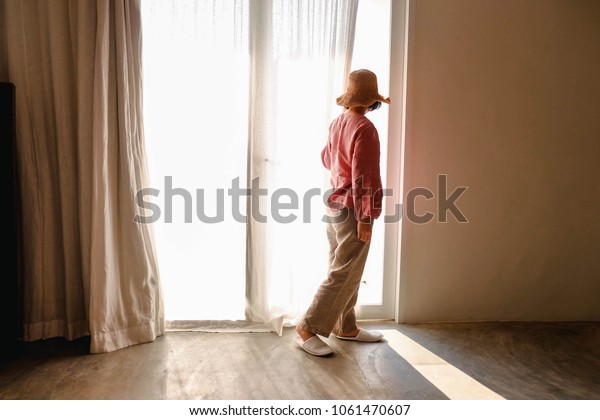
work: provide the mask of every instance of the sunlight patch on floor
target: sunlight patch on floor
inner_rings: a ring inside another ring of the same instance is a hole
[[[390,330],[381,330],[390,347],[409,363],[422,375],[448,397],[452,400],[504,400],[504,398],[491,390],[471,377],[405,335],[398,331]]]

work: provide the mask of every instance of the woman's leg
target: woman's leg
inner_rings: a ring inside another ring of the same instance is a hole
[[[348,324],[355,322],[353,308],[356,303],[356,299],[370,244],[359,241],[356,235],[356,228],[357,222],[352,211],[344,209],[338,220],[328,226],[337,243],[330,266],[327,279],[321,284],[303,320],[300,325],[300,329],[324,336],[328,336],[339,322],[341,317],[344,316],[344,329],[347,319]]]
[[[337,335],[345,335],[358,332],[358,328],[356,324],[356,320],[355,305],[356,305],[359,291],[358,287],[355,292],[346,306],[334,327],[333,332]]]

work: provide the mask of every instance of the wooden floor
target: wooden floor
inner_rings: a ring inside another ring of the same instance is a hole
[[[354,343],[328,338],[336,353],[330,358],[317,358],[306,354],[292,343],[293,329],[286,329],[282,337],[269,333],[168,333],[154,342],[106,354],[92,355],[87,353],[89,344],[85,338],[71,343],[58,339],[27,344],[22,358],[0,364],[0,399],[248,399],[285,400],[318,399],[380,400],[461,399],[600,399],[600,323],[489,323],[398,325],[392,322],[362,323],[364,328],[382,330],[386,339],[379,343]]]

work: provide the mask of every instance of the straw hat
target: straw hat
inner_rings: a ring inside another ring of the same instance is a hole
[[[378,93],[377,77],[374,73],[366,69],[360,69],[350,73],[347,80],[346,91],[344,94],[337,98],[336,103],[341,106],[347,107],[358,106],[363,106],[368,107],[376,102],[390,103],[390,97],[385,98]]]

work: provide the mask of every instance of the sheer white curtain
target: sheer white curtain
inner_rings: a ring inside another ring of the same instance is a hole
[[[2,2],[3,11],[0,29],[6,37],[7,50],[4,57],[9,80],[17,86],[17,149],[22,212],[24,303],[24,337],[27,341],[58,336],[73,339],[87,334],[91,335],[91,352],[104,352],[152,340],[164,331],[160,283],[149,226],[132,222],[136,213],[135,192],[146,185],[146,168],[142,121],[141,52],[140,8],[137,0],[84,0],[75,2],[66,0],[24,0]]]
[[[227,191],[236,177],[240,188],[246,188],[248,97],[248,22],[250,1],[143,0],[145,119],[151,181],[160,194],[155,200],[162,210],[160,219],[154,224],[161,272],[164,283],[166,316],[170,320],[244,320],[246,225],[232,218],[232,203]],[[211,217],[217,216],[218,202],[224,203],[223,222],[206,223],[198,219],[198,210]],[[243,196],[235,209],[245,215],[246,205]],[[223,198],[219,199],[217,189],[222,190]],[[198,198],[198,194],[203,194],[203,203]]]
[[[335,112],[341,112],[334,99],[343,91],[343,82],[350,66],[358,1],[276,1],[271,2],[256,2],[259,7],[256,13],[251,13],[252,47],[254,52],[252,56],[250,139],[249,175],[251,179],[259,178],[260,186],[269,192],[269,197],[263,197],[260,208],[269,216],[266,224],[254,217],[249,220],[247,299],[246,315],[253,320],[271,322],[277,332],[281,332],[282,326],[294,324],[308,305],[318,285],[326,275],[328,247],[325,237],[325,225],[321,220],[324,208],[322,194],[311,198],[310,190],[319,188],[323,194],[329,185],[319,156],[327,138],[328,126]],[[278,222],[271,206],[271,198],[278,190],[282,192],[281,202],[291,203],[297,199],[297,210],[281,211],[283,216],[297,216],[291,223]]]
[[[158,251],[165,288],[167,318],[180,320],[241,319],[266,324],[279,333],[284,324],[292,325],[305,309],[326,272],[327,255],[322,196],[329,183],[320,161],[320,152],[325,143],[329,122],[340,109],[335,104],[350,66],[358,1],[339,0],[234,1],[144,0],[144,49],[146,117],[147,135],[153,184],[162,193],[156,200],[164,209],[156,226]],[[186,224],[185,211],[187,206],[203,207],[209,215],[216,215],[217,188],[230,189],[234,179],[243,188],[254,186],[267,190],[257,201],[242,196],[241,203],[234,203],[226,190],[224,220],[220,223],[203,223],[195,216]],[[290,224],[275,216],[270,206],[274,194],[282,194],[278,201],[292,204],[292,209],[280,211],[281,218],[296,217]],[[237,222],[231,213],[237,211],[249,216],[247,224]],[[168,197],[166,193],[172,186],[192,192],[188,198],[182,190]],[[173,219],[167,220],[166,207],[172,203]],[[204,201],[201,206],[195,192],[203,189]],[[321,194],[310,194],[316,188]]]

